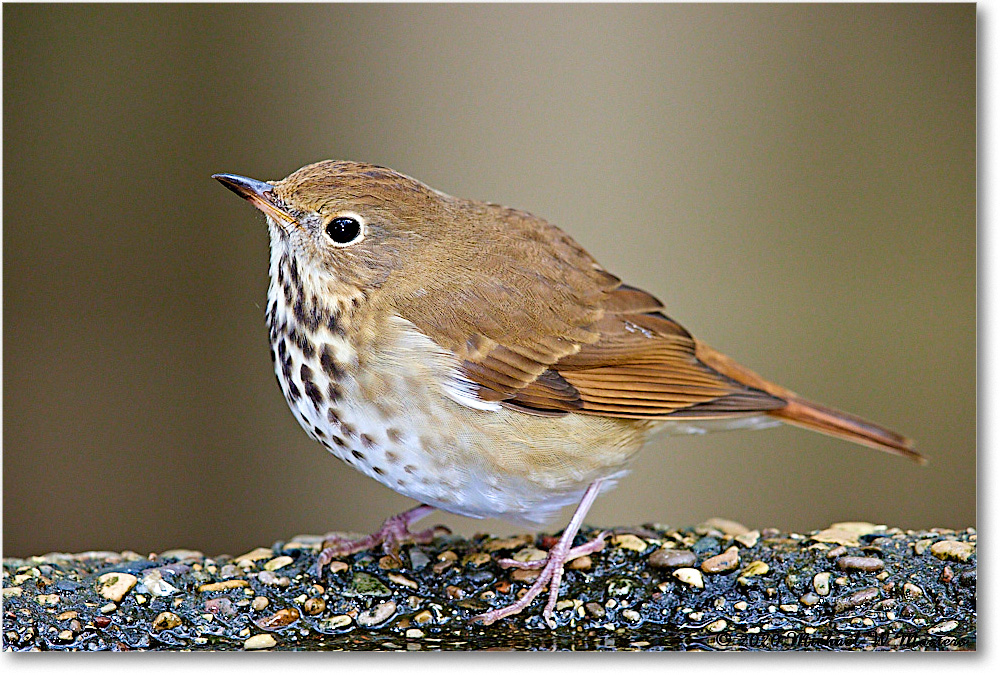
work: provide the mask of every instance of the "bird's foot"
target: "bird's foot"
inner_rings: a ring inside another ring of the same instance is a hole
[[[439,525],[417,532],[411,532],[408,526],[436,509],[427,505],[421,505],[387,519],[379,530],[361,539],[351,540],[340,537],[332,537],[323,541],[323,548],[318,557],[315,572],[315,576],[322,576],[323,568],[331,563],[335,558],[371,549],[381,543],[384,553],[400,563],[399,551],[402,544],[429,544],[438,534],[450,534],[450,530],[446,527]]]
[[[500,619],[520,613],[548,586],[549,596],[542,614],[545,621],[552,628],[556,627],[552,616],[557,602],[566,564],[574,559],[603,550],[608,532],[601,532],[593,540],[576,547],[571,547],[573,536],[564,535],[543,560],[522,562],[507,558],[498,561],[502,568],[541,569],[541,572],[532,585],[520,599],[509,605],[483,613],[472,618],[473,622],[489,625]]]

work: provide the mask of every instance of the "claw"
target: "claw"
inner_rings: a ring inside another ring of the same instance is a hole
[[[548,586],[549,596],[542,614],[544,620],[551,629],[556,627],[553,615],[564,573],[564,565],[574,559],[603,549],[607,532],[601,532],[592,540],[578,547],[572,547],[573,539],[580,528],[584,517],[598,494],[602,480],[597,480],[587,488],[573,516],[556,545],[552,547],[544,560],[523,563],[510,559],[502,559],[498,562],[503,568],[515,567],[526,569],[541,569],[541,573],[520,599],[509,605],[474,616],[470,621],[484,625],[489,625],[500,619],[520,613]]]
[[[378,531],[361,539],[353,541],[338,537],[329,539],[323,542],[323,548],[318,556],[314,575],[321,577],[325,566],[332,562],[334,558],[370,549],[381,543],[385,553],[401,564],[400,552],[401,544],[408,543],[430,543],[442,525],[415,533],[409,531],[409,525],[435,510],[432,506],[422,505],[387,519]]]

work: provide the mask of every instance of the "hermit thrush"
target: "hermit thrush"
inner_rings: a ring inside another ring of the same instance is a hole
[[[559,228],[522,210],[452,197],[387,168],[347,161],[326,161],[304,167],[283,180],[267,183],[226,173],[213,176],[266,214],[270,236],[270,282],[266,312],[276,376],[292,411],[308,434],[350,465],[422,505],[388,520],[380,531],[358,542],[330,541],[320,557],[319,571],[336,555],[382,544],[391,552],[403,541],[427,541],[432,532],[410,533],[407,525],[436,509],[477,518],[494,517],[527,524],[540,524],[570,503],[579,506],[546,560],[528,564],[504,559],[500,564],[541,569],[532,587],[516,602],[476,617],[485,624],[521,611],[548,586],[543,616],[551,622],[566,561],[603,547],[602,536],[574,549],[573,540],[593,500],[625,474],[629,461],[652,433],[663,430],[677,434],[727,428],[758,428],[786,422],[919,460],[907,438],[859,418],[815,404],[764,379],[697,340],[663,313],[663,305],[649,293],[620,282]]]

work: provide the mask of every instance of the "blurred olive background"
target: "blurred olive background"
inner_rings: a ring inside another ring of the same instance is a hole
[[[221,170],[269,180],[326,157],[365,160],[396,168],[448,193],[522,207],[561,225],[615,273],[661,297],[672,316],[712,345],[803,395],[868,416],[914,437],[932,462],[926,467],[793,428],[692,437],[657,437],[638,458],[632,476],[595,506],[587,520],[597,526],[657,522],[686,526],[719,515],[756,527],[811,529],[839,520],[866,520],[911,528],[972,526],[976,521],[976,82],[974,5],[562,6],[8,5],[3,8],[3,554],[20,556],[53,550],[190,548],[236,553],[297,534],[342,529],[366,531],[413,503],[337,462],[299,429],[273,380],[264,321],[268,240],[261,215],[209,178]],[[463,533],[517,530],[508,524],[444,516],[438,520]]]

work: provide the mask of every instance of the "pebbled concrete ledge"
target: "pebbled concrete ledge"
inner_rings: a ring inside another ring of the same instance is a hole
[[[558,627],[550,630],[539,617],[545,598],[537,599],[526,613],[487,627],[468,624],[468,618],[492,606],[509,603],[531,583],[533,571],[503,569],[495,562],[502,557],[530,559],[555,542],[546,534],[504,538],[441,536],[428,545],[403,547],[402,565],[376,551],[341,558],[321,581],[310,575],[322,537],[300,536],[236,556],[205,557],[201,552],[176,549],[146,556],[131,552],[57,553],[3,561],[3,649],[10,651],[67,650],[470,650],[474,649],[617,650],[974,650],[976,646],[976,530],[907,531],[868,523],[842,523],[805,534],[750,530],[732,521],[714,519],[697,526],[677,530],[653,524],[616,530],[602,552],[580,559],[568,570],[556,616]],[[597,531],[585,528],[577,544]]]

